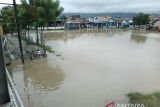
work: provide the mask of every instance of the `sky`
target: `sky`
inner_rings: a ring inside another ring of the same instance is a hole
[[[64,13],[104,13],[121,12],[132,12],[136,13],[139,12],[154,13],[156,12],[160,13],[160,0],[60,0],[61,4],[61,6],[63,6],[65,10],[64,9]],[[12,0],[0,0],[0,3],[4,2],[7,3],[12,3]],[[20,0],[16,0],[17,3],[20,3]],[[0,5],[1,8],[3,6],[1,5]]]

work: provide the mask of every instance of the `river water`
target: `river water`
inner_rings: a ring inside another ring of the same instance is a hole
[[[136,92],[149,93],[155,91],[160,90],[160,77],[160,34],[156,33],[134,32],[130,31],[114,30],[110,30],[97,29],[93,30],[75,30],[67,31],[45,32],[44,37],[45,43],[53,48],[57,52],[53,53],[49,53],[47,59],[40,59],[32,61],[27,60],[23,66],[18,62],[12,65],[13,70],[10,72],[13,79],[19,92],[26,107],[105,107],[106,102],[114,101],[117,103],[128,103],[128,98],[127,100],[126,94],[130,92]]]

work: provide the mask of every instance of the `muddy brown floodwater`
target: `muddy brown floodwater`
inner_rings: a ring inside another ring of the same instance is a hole
[[[110,101],[114,101],[117,103],[127,103],[128,99],[126,98],[126,94],[130,92],[136,92],[149,93],[155,91],[160,90],[160,46],[160,33],[152,33],[138,32],[115,30],[105,30],[101,29],[97,30],[82,30],[60,31],[45,32],[44,37],[45,43],[53,48],[57,53],[49,53],[47,59],[42,59],[36,60],[32,62],[28,61],[22,66],[15,61],[16,65],[13,70],[10,70],[11,75],[26,107],[105,107],[106,102]],[[13,66],[9,68],[13,68],[14,64]]]

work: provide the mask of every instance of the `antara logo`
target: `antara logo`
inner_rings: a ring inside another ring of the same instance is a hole
[[[115,101],[112,102],[108,103],[107,103],[105,107],[145,107],[144,104],[117,104],[116,106]]]
[[[115,101],[109,103],[108,104],[107,102],[106,107],[115,107]]]

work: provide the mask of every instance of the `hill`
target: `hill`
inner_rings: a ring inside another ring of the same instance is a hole
[[[124,12],[120,13],[122,12],[119,12],[115,13],[65,13],[61,14],[64,15],[68,17],[72,15],[80,15],[82,17],[87,18],[97,16],[105,16],[118,17],[125,18],[123,17],[127,18],[132,17],[136,15],[136,13],[122,13]],[[159,14],[155,13],[151,14],[151,15],[155,16],[159,16]]]

